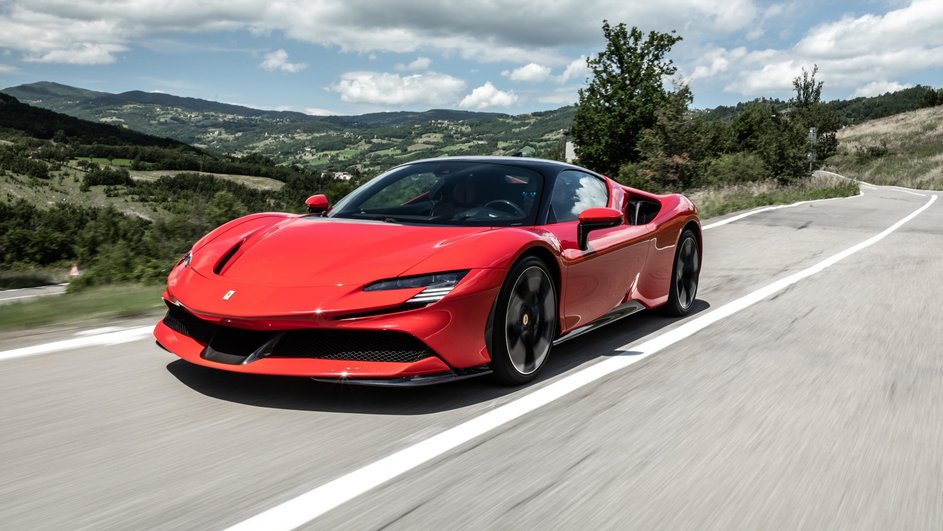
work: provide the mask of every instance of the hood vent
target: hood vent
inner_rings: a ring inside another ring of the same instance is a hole
[[[236,243],[219,261],[216,265],[213,270],[214,274],[219,275],[223,271],[225,267],[240,248],[245,241],[244,239]]]

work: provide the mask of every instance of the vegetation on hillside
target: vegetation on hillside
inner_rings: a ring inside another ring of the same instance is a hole
[[[846,126],[943,103],[943,90],[919,85],[897,91],[871,97],[858,97],[845,100],[833,100],[824,104],[835,113],[841,127]],[[779,112],[786,110],[790,105],[789,101],[772,98],[759,98],[754,100],[730,106],[720,106],[702,111],[708,119],[730,121],[754,104],[764,104]]]
[[[943,104],[933,107],[896,115],[845,128],[837,134],[841,144],[836,154],[827,160],[827,167],[837,173],[875,184],[903,186],[913,188],[943,190]]]

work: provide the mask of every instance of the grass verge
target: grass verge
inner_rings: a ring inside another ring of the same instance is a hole
[[[835,176],[818,175],[787,186],[780,185],[774,181],[769,181],[723,186],[690,192],[686,195],[698,206],[700,217],[704,219],[732,212],[777,204],[787,204],[802,201],[851,196],[859,194],[859,187],[855,181]]]
[[[57,324],[107,318],[132,316],[151,312],[163,306],[160,296],[164,286],[154,285],[123,284],[83,290],[75,293],[47,296],[25,301],[0,305],[0,330],[6,330],[53,324]]]

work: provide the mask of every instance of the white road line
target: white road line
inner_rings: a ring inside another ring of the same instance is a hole
[[[852,196],[839,197],[813,200],[809,200],[783,205],[776,205],[762,208],[750,211],[702,226],[702,230],[708,230],[731,223],[756,214],[786,208],[790,208],[806,204],[829,201],[839,200],[863,196],[863,193],[859,191],[858,195]]]
[[[73,335],[78,336],[88,336],[97,335],[115,332],[128,329],[129,327],[106,326],[108,327],[97,328],[79,331],[74,333]]]
[[[937,198],[934,194],[927,203],[880,233],[795,274],[788,276],[656,337],[634,346],[626,345],[619,348],[624,354],[608,358],[472,419],[322,485],[230,527],[228,531],[262,530],[269,531],[294,529],[394,478],[436,458],[469,441],[554,401],[584,386],[638,362],[694,334],[699,331],[756,303],[878,242],[930,207]]]
[[[891,190],[921,197],[927,197],[927,194],[915,192],[901,187],[893,186],[885,186],[883,187]]]
[[[143,326],[114,332],[70,339],[4,351],[0,351],[0,361],[29,356],[92,346],[112,345],[136,341],[152,333],[154,326]]]

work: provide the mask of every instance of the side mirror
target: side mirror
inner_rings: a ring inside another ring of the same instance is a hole
[[[309,213],[314,214],[324,214],[330,207],[328,200],[324,194],[317,194],[311,196],[306,199],[305,204]]]
[[[616,209],[604,207],[593,207],[585,210],[579,214],[578,235],[578,245],[581,250],[586,250],[588,247],[588,236],[589,232],[599,229],[613,227],[622,224],[623,220],[623,216],[622,212]]]

